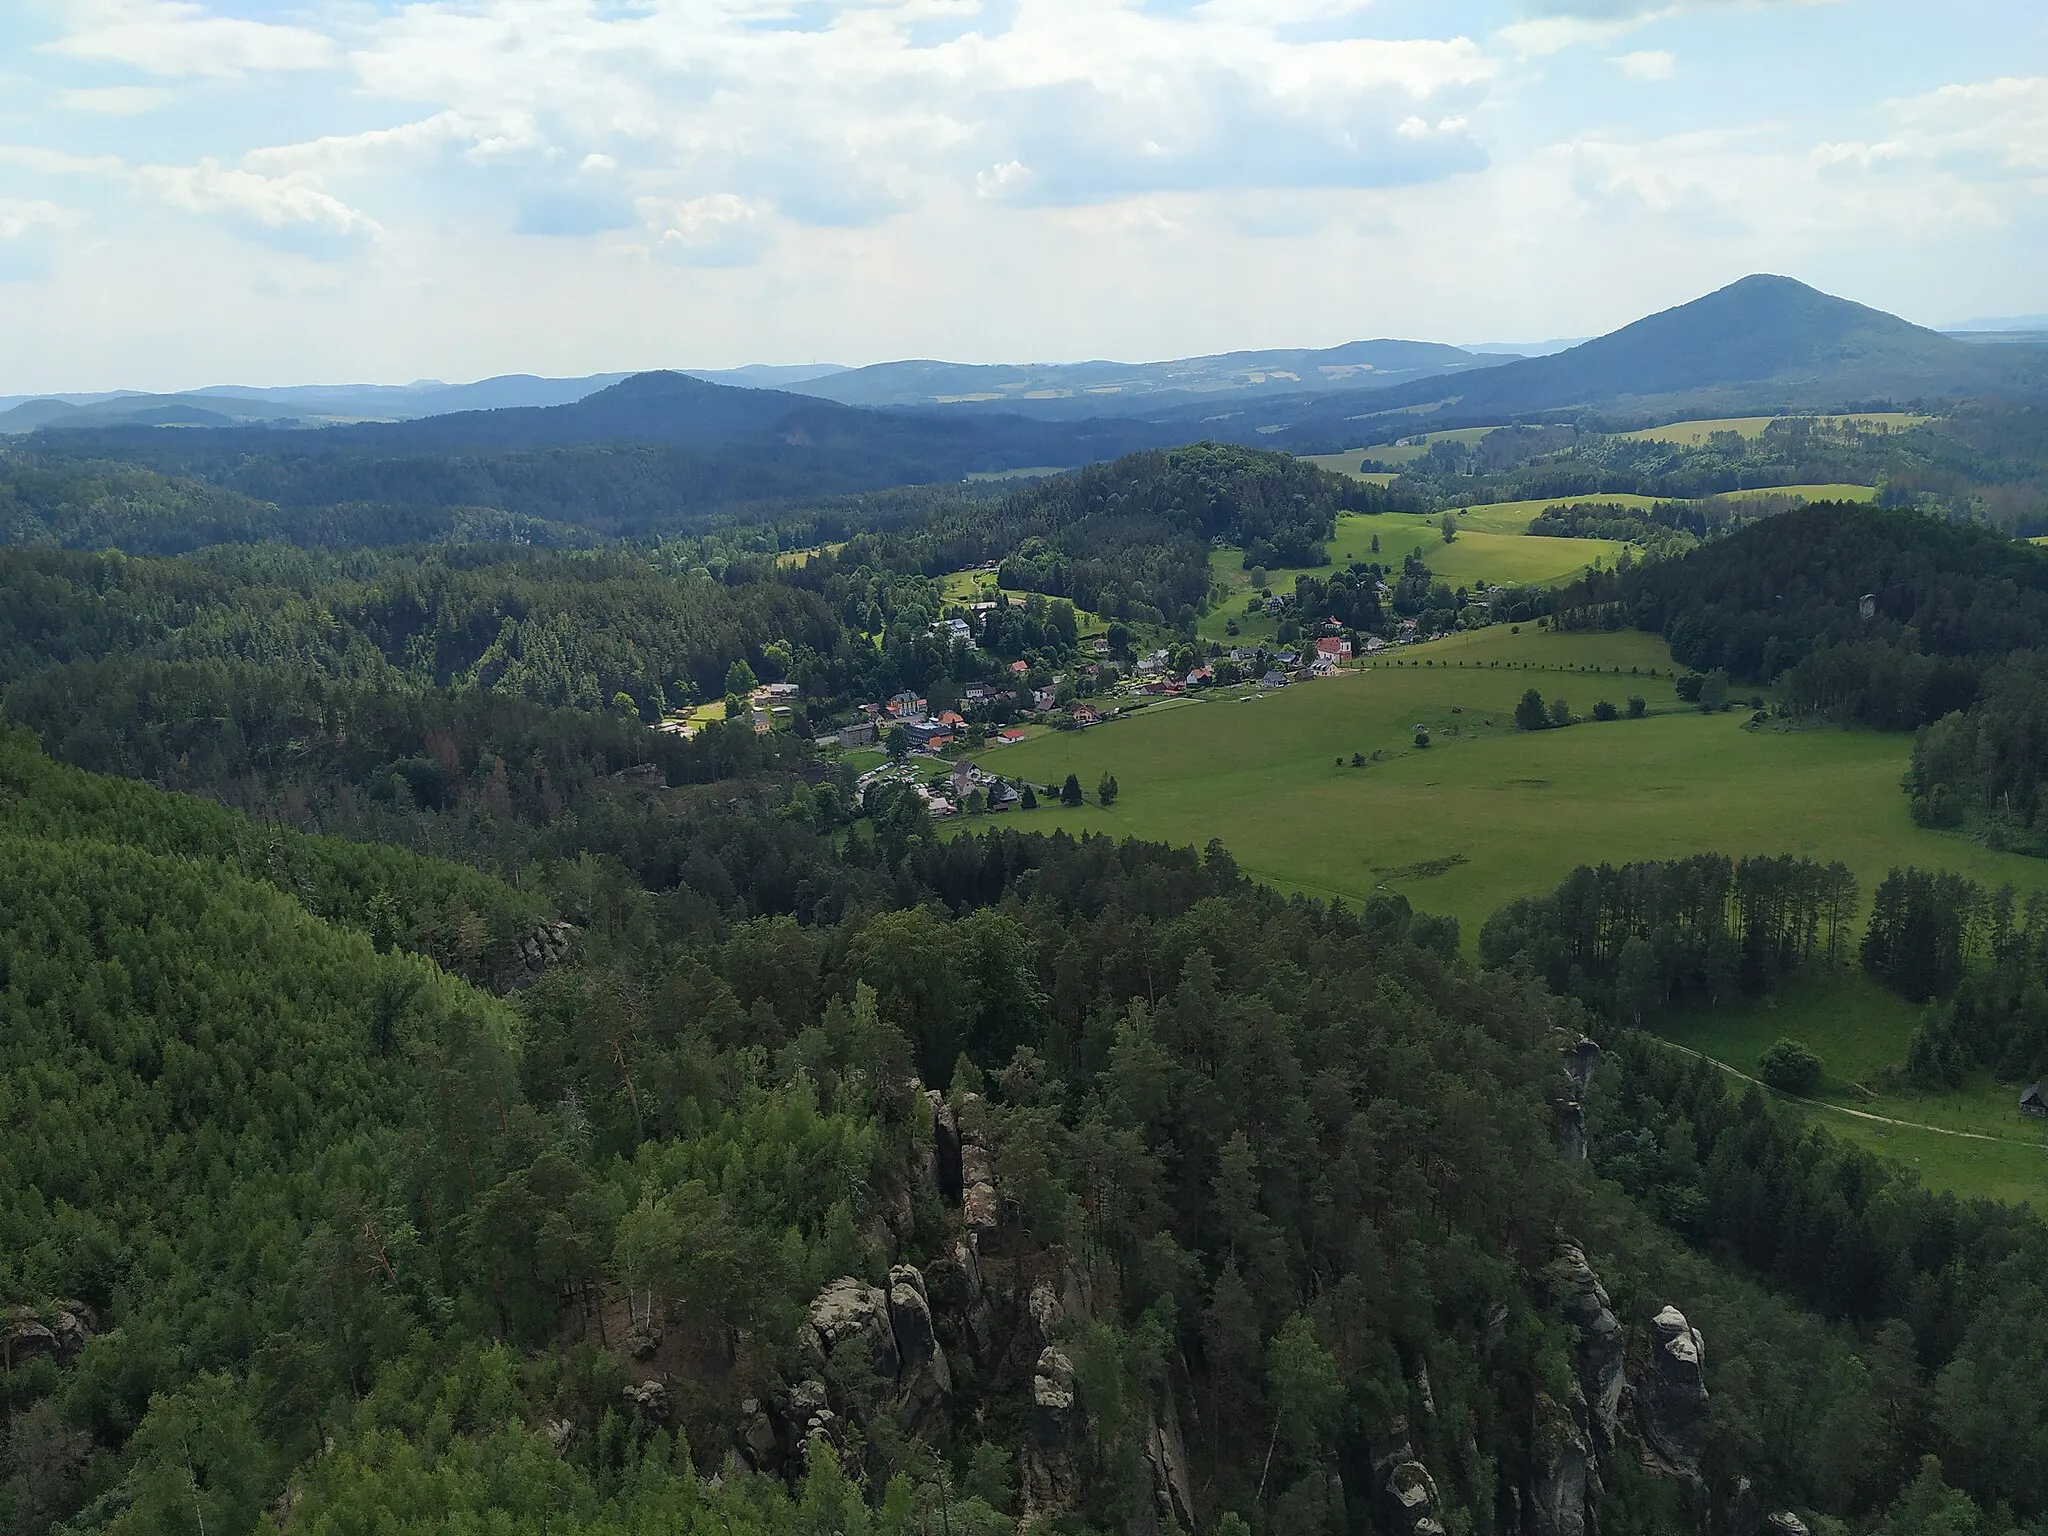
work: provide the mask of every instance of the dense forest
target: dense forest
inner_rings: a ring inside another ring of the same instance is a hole
[[[1191,632],[1218,542],[1257,562],[1321,564],[1338,515],[1427,504],[1254,449],[1199,443],[1009,489],[934,487],[835,497],[715,526],[649,513],[684,449],[519,448],[437,456],[444,492],[350,456],[281,472],[188,434],[122,462],[116,433],[83,457],[8,454],[0,592],[0,1423],[0,1528],[25,1532],[974,1536],[1632,1536],[1679,1531],[1974,1536],[2048,1527],[2040,1221],[1935,1195],[1636,1032],[1650,1011],[1715,1004],[1850,964],[1927,1009],[1903,1072],[1924,1085],[2048,1066],[2043,909],[1916,869],[1891,872],[1864,908],[1844,866],[1793,856],[1588,868],[1467,934],[1387,893],[1351,906],[1284,897],[1243,877],[1229,853],[1005,829],[943,835],[911,787],[861,781],[814,742],[859,702],[914,689],[938,705],[999,677],[1034,687],[1077,660],[1077,610]],[[1660,508],[1670,548],[1543,601],[1555,624],[1654,627],[1699,672],[1781,685],[1796,711],[1924,732],[1911,788],[1925,820],[2000,812],[2014,840],[2039,821],[2032,643],[2048,581],[2037,553],[1911,511],[1822,507],[1708,521]],[[1366,631],[1456,599],[1419,560],[1308,577],[1296,598]],[[941,578],[989,562],[1030,602],[969,619]],[[800,684],[790,729],[757,734],[736,696],[750,680]],[[1518,474],[1578,440],[1545,430],[1488,449],[1487,474]],[[690,739],[649,728],[668,713],[735,697]]]

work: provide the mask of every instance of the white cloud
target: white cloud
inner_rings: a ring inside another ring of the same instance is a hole
[[[158,76],[196,75],[235,78],[253,72],[326,68],[338,62],[341,52],[330,37],[304,27],[209,15],[201,5],[185,0],[69,0],[65,10],[71,28],[61,37],[43,46],[47,51],[82,61],[125,64]]]
[[[1659,50],[1640,50],[1610,60],[1622,73],[1635,80],[1649,82],[1669,80],[1676,74],[1676,60],[1670,52]]]
[[[323,189],[316,178],[304,171],[277,178],[242,169],[225,168],[209,157],[192,166],[143,166],[137,172],[138,183],[170,206],[196,214],[224,214],[263,230],[277,232],[308,232],[347,238],[382,234],[376,222]]]
[[[652,238],[647,250],[660,261],[683,266],[712,267],[747,265],[757,259],[767,242],[768,207],[730,193],[718,193],[684,201],[643,198],[638,206]]]
[[[1891,104],[1902,142],[1909,151],[1931,157],[1973,160],[2017,172],[2048,172],[2048,77],[2006,78],[1977,83],[1948,85],[1932,93]]]
[[[436,104],[468,121],[521,125],[497,153],[542,162],[609,155],[644,193],[684,200],[739,186],[797,222],[852,228],[886,219],[949,190],[1059,204],[1186,188],[1395,185],[1475,167],[1484,157],[1465,124],[1500,68],[1470,39],[1294,38],[1287,29],[1300,21],[1343,32],[1356,0],[1217,0],[1177,14],[1122,0],[1021,0],[1000,12],[959,5],[834,2],[802,25],[750,0],[657,0],[619,11],[517,0],[420,1],[383,23],[351,57],[366,91]],[[1416,138],[1399,132],[1408,118],[1459,125]],[[1031,169],[1028,179],[990,171],[1010,164]]]

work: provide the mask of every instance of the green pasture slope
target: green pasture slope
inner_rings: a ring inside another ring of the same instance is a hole
[[[1808,1113],[1822,1127],[1914,1168],[1926,1185],[1970,1197],[2026,1202],[2048,1210],[2048,1126],[2018,1113],[2018,1084],[1999,1083],[1982,1073],[1959,1090],[1936,1093],[1886,1092],[1880,1085],[1884,1069],[1900,1063],[1921,1010],[1884,990],[1857,968],[1799,978],[1772,997],[1673,1012],[1653,1023],[1657,1034],[1754,1078],[1762,1054],[1779,1038],[1799,1039],[1821,1056],[1826,1073]]]
[[[1476,508],[1461,518],[1459,538],[1447,545],[1441,537],[1442,514],[1347,514],[1337,518],[1327,565],[1314,568],[1276,567],[1267,569],[1268,589],[1283,595],[1292,593],[1299,574],[1323,576],[1355,562],[1378,563],[1399,570],[1408,552],[1417,550],[1435,575],[1454,588],[1478,589],[1490,585],[1545,585],[1568,580],[1593,563],[1611,563],[1626,546],[1614,540],[1533,537],[1525,532],[1532,512],[1518,519],[1489,508]],[[1225,547],[1211,553],[1211,575],[1227,594],[1197,625],[1202,640],[1250,642],[1273,637],[1276,623],[1262,615],[1246,616],[1245,605],[1254,589],[1240,550]],[[1234,620],[1240,629],[1233,638],[1225,626]],[[1536,511],[1552,503],[1531,503]]]
[[[1220,837],[1248,872],[1281,888],[1355,900],[1380,887],[1405,892],[1420,907],[1457,916],[1470,944],[1485,917],[1513,897],[1550,890],[1578,863],[1673,857],[1711,849],[1735,855],[1792,852],[1848,862],[1869,890],[1893,863],[1955,869],[1987,885],[2048,886],[2048,863],[1992,853],[1971,842],[1914,826],[1898,786],[1912,749],[1908,737],[1841,730],[1744,730],[1745,711],[1705,717],[1678,704],[1662,643],[1632,632],[1558,635],[1496,626],[1404,651],[1400,661],[1261,695],[1220,697],[979,753],[978,762],[1002,775],[1055,784],[1072,771],[1090,788],[1108,771],[1122,789],[1114,807],[1044,808],[1022,820],[1199,846]],[[1513,703],[1530,686],[1586,715],[1601,697],[1620,705],[1634,692],[1650,701],[1651,716],[1524,734],[1512,725]],[[1418,724],[1431,734],[1426,750],[1412,744]]]

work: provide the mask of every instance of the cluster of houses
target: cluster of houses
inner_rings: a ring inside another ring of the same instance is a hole
[[[969,731],[968,721],[955,709],[931,710],[928,700],[906,689],[880,704],[862,704],[860,718],[839,730],[837,738],[842,748],[873,747],[892,729],[902,727],[915,750],[938,754],[957,744]],[[1044,711],[1053,707],[1057,685],[1033,689],[1023,680],[1024,662],[1010,664],[1019,677],[1015,686],[970,685],[963,694],[963,703],[984,703],[1002,694],[1032,710]],[[999,741],[1023,740],[1023,732],[1012,729],[999,732]]]

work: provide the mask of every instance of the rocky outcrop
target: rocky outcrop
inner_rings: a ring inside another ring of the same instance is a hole
[[[978,1366],[987,1366],[992,1358],[994,1343],[994,1319],[983,1285],[978,1257],[972,1245],[961,1240],[953,1244],[950,1251],[930,1261],[923,1271],[926,1294],[936,1332],[944,1348],[961,1351]]]
[[[1193,1506],[1192,1484],[1187,1453],[1170,1387],[1162,1408],[1153,1417],[1147,1436],[1147,1456],[1152,1474],[1156,1522],[1161,1530],[1194,1531],[1197,1527]]]
[[[967,1229],[978,1240],[985,1240],[994,1234],[999,1224],[1000,1209],[996,1191],[995,1168],[992,1154],[983,1140],[963,1127],[961,1148],[962,1208]]]
[[[1026,1516],[1058,1513],[1072,1508],[1079,1496],[1080,1414],[1077,1405],[1072,1361],[1056,1346],[1048,1345],[1040,1353],[1032,1377],[1032,1437],[1024,1463],[1024,1496]]]
[[[1414,1452],[1405,1420],[1395,1420],[1386,1435],[1376,1441],[1373,1448],[1374,1472],[1386,1501],[1387,1523],[1396,1536],[1445,1536],[1441,1499],[1434,1480]]]
[[[1763,1523],[1763,1536],[1808,1536],[1808,1529],[1799,1516],[1790,1511],[1778,1511],[1767,1516]]]
[[[846,1461],[846,1423],[832,1407],[826,1383],[815,1378],[805,1378],[792,1386],[783,1405],[785,1421],[789,1428],[791,1456],[786,1469],[793,1477],[802,1475],[810,1467],[814,1448],[821,1443],[830,1445],[843,1465]],[[858,1477],[859,1467],[848,1467],[849,1472]]]
[[[1581,1098],[1589,1090],[1601,1056],[1601,1048],[1595,1041],[1583,1037],[1561,1049],[1561,1062],[1563,1073]]]
[[[898,1377],[900,1363],[886,1292],[850,1276],[831,1281],[813,1302],[808,1320],[799,1333],[799,1346],[825,1377],[836,1377],[854,1391],[869,1387],[869,1377],[877,1385],[893,1385]]]
[[[1593,1529],[1600,1496],[1600,1481],[1595,1451],[1584,1429],[1584,1402],[1576,1401],[1568,1408],[1546,1394],[1538,1394],[1531,1437],[1533,1469],[1525,1507],[1530,1536],[1584,1536]]]
[[[883,1413],[895,1414],[913,1435],[931,1434],[943,1426],[951,1406],[953,1386],[950,1368],[939,1336],[924,1274],[907,1263],[890,1269],[886,1290],[847,1275],[831,1282],[818,1295],[798,1336],[799,1349],[814,1371],[791,1386],[778,1406],[781,1428],[759,1402],[745,1403],[735,1434],[735,1452],[755,1470],[770,1470],[779,1464],[793,1475],[808,1465],[809,1448],[822,1437],[843,1453],[848,1426],[864,1426]]]
[[[670,1403],[666,1385],[659,1380],[628,1383],[622,1390],[623,1404],[631,1418],[652,1427],[666,1426],[670,1419]]]
[[[957,1117],[945,1095],[937,1090],[926,1090],[926,1098],[933,1114],[933,1150],[937,1187],[942,1198],[955,1207],[961,1204],[963,1196],[961,1145]]]
[[[72,1364],[98,1329],[94,1313],[84,1303],[67,1299],[39,1309],[19,1305],[0,1314],[0,1363],[8,1372],[20,1368],[39,1358],[53,1358],[60,1366]]]
[[[514,942],[510,956],[511,986],[515,988],[528,985],[550,967],[563,963],[572,953],[576,929],[571,923],[549,918],[538,923]]]
[[[1645,1445],[1646,1459],[1657,1469],[1696,1483],[1706,1438],[1709,1396],[1705,1382],[1705,1345],[1703,1337],[1675,1306],[1666,1305],[1652,1322],[1652,1348],[1635,1390],[1636,1423]]]
[[[888,1310],[898,1361],[895,1397],[913,1433],[940,1425],[952,1398],[952,1378],[946,1357],[938,1340],[923,1275],[912,1265],[899,1265],[889,1271]]]
[[[1618,1430],[1627,1352],[1627,1336],[1614,1313],[1607,1292],[1576,1242],[1562,1241],[1545,1278],[1559,1314],[1577,1330],[1576,1374],[1598,1453],[1611,1453]]]
[[[1563,1045],[1560,1050],[1561,1082],[1556,1101],[1556,1135],[1560,1152],[1568,1161],[1584,1161],[1588,1154],[1588,1137],[1583,1100],[1588,1091],[1600,1058],[1600,1047],[1589,1039],[1579,1038]]]

